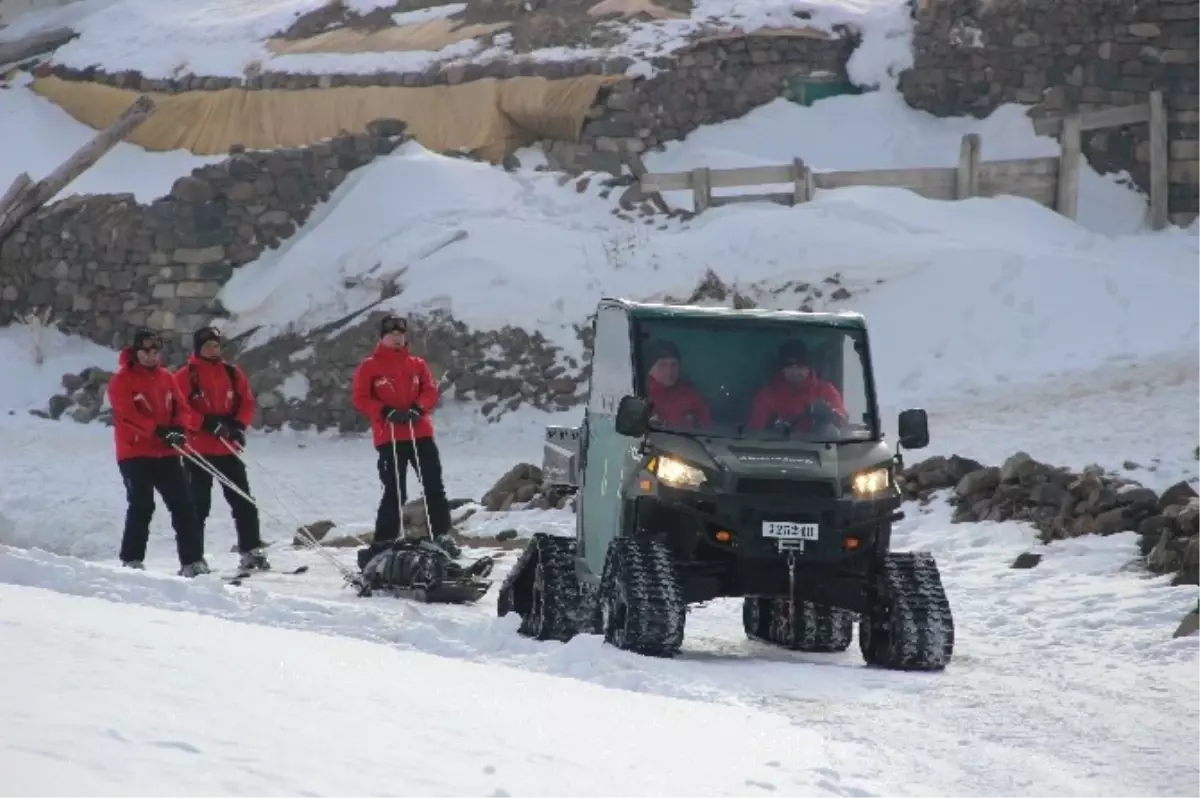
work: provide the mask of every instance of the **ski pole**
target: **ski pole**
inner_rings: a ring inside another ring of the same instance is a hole
[[[400,540],[405,540],[407,536],[404,524],[403,512],[404,508],[401,494],[397,443],[395,435],[394,426],[389,422],[389,433],[391,441],[392,467],[394,476],[399,529],[398,535]]]
[[[243,491],[234,483],[221,473],[201,455],[189,446],[185,449],[178,446],[173,446],[177,451],[238,495],[266,514],[265,510],[260,506],[258,502]],[[339,562],[325,547],[321,546],[308,532],[302,523],[297,530],[305,546],[313,550],[325,559],[339,571],[347,581],[357,586],[361,583],[358,576],[346,566]],[[282,520],[272,514],[268,514],[278,522]]]
[[[427,525],[428,534],[431,541],[435,540],[428,505],[428,495],[425,486],[416,448],[415,428],[412,419],[408,423],[413,447],[414,455],[413,459],[418,479],[421,485],[422,493],[422,504]]]

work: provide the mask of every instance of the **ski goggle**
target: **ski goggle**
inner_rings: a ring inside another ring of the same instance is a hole
[[[382,333],[385,335],[395,332],[402,333],[407,333],[406,324],[400,320],[386,322],[382,327]]]

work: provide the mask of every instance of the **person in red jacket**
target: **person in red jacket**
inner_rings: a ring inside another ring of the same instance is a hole
[[[245,372],[222,358],[223,335],[215,328],[207,325],[193,333],[193,351],[186,365],[175,373],[175,383],[191,410],[202,418],[201,428],[187,437],[191,449],[246,495],[251,497],[246,466],[239,453],[245,444],[245,431],[253,419],[256,405]],[[269,570],[270,565],[262,549],[259,514],[256,505],[222,483],[223,492],[234,520],[240,556],[239,570]],[[203,530],[211,509],[213,475],[190,459],[186,465],[199,524]]]
[[[649,343],[646,350],[650,367],[647,378],[647,393],[653,407],[653,416],[661,423],[668,427],[680,429],[712,427],[712,418],[708,402],[689,380],[681,376],[679,353],[675,343],[665,340],[657,340]]]
[[[815,426],[828,423],[838,425],[845,424],[848,419],[842,396],[833,384],[820,378],[812,367],[805,344],[798,340],[788,340],[779,347],[777,364],[779,369],[774,378],[763,387],[753,399],[747,426],[753,430],[761,430],[780,421],[790,424],[803,431],[809,431]]]
[[[210,572],[204,557],[204,540],[189,493],[182,458],[178,448],[186,444],[186,433],[199,428],[199,421],[179,392],[169,371],[160,364],[161,338],[151,330],[138,330],[131,345],[120,353],[119,369],[106,388],[112,412],[116,457],[126,490],[127,506],[120,557],[126,567],[142,569],[149,535],[149,526],[155,509],[154,492],[158,491],[171,516],[182,576],[191,577]]]
[[[413,462],[418,468],[434,541],[454,557],[461,552],[450,537],[451,519],[443,483],[442,468],[431,416],[438,400],[438,389],[425,360],[411,353],[407,344],[407,320],[389,314],[381,321],[380,340],[374,351],[360,362],[353,375],[352,400],[354,407],[371,421],[373,443],[378,453],[378,474],[384,490],[376,515],[375,542],[397,540],[400,531],[401,507],[407,498],[407,467]]]

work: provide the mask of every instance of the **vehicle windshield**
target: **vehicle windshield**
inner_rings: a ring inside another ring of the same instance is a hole
[[[638,320],[636,327],[637,367],[636,391],[653,404],[652,429],[725,437],[772,440],[793,439],[815,442],[847,442],[877,439],[878,423],[872,412],[864,361],[865,337],[861,330],[791,322],[721,319],[667,318]]]

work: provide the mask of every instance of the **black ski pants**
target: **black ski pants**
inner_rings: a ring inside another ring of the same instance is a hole
[[[245,553],[261,546],[259,513],[255,504],[247,500],[222,482],[222,490],[235,524],[239,551]],[[211,511],[212,490],[214,477],[189,458],[186,465],[193,500],[198,521],[202,531]],[[253,498],[249,488],[247,472],[243,460],[234,454],[203,457],[219,473],[225,477],[243,493]]]
[[[203,558],[204,554],[203,532],[195,513],[181,456],[130,458],[117,463],[126,488],[127,508],[120,555],[122,562],[143,561],[145,557],[150,525],[155,509],[154,492],[158,492],[170,514],[176,540],[178,556],[181,565],[191,564]]]
[[[451,527],[450,513],[443,482],[442,469],[438,447],[432,438],[421,438],[416,441],[396,441],[393,457],[393,444],[389,441],[377,447],[379,477],[384,489],[377,512],[375,528],[375,541],[397,540],[400,530],[400,505],[407,501],[407,471],[410,463],[419,466],[423,492],[434,536],[447,534]],[[397,494],[397,457],[399,461],[399,498]]]

